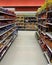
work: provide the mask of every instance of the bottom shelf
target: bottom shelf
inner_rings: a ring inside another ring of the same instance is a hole
[[[48,65],[52,65],[52,62],[51,64],[50,59],[48,55],[47,56],[47,52],[44,52],[44,56],[45,56],[48,62]]]
[[[45,56],[49,64],[50,64],[50,60],[48,54],[47,56],[47,52],[44,52],[44,56]]]
[[[48,63],[48,65],[52,65],[52,59],[49,57],[47,51],[49,51],[45,48],[47,50],[42,50],[43,54],[45,57]],[[41,49],[42,49],[42,45],[41,47],[42,43],[40,40],[41,40],[37,34],[36,32],[36,36],[40,39],[37,39]],[[44,49],[44,48],[43,47],[43,49]]]
[[[0,61],[6,52],[8,50],[6,49],[5,49],[2,54],[0,58]]]
[[[7,45],[5,49],[1,55],[0,60],[1,61],[7,51],[13,42],[17,36],[18,35],[14,35],[14,37],[9,40]]]

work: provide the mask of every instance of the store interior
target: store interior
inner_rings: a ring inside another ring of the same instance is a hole
[[[1,0],[0,3],[0,65],[52,65],[52,0],[24,0],[26,1],[22,0]]]

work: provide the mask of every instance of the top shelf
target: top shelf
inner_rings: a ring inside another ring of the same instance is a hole
[[[16,16],[14,14],[8,13],[1,11],[0,10],[0,14],[5,14],[11,16]]]
[[[48,13],[52,13],[52,10],[48,11],[46,12]]]

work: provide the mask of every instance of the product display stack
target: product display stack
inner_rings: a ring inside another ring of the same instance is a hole
[[[32,16],[33,17],[28,16],[30,17],[25,17],[24,21],[25,23],[25,29],[28,30],[36,30],[35,26],[36,20],[36,18]]]
[[[45,5],[40,8],[39,9],[36,16],[37,16],[37,20],[38,22],[37,23],[38,29],[38,33],[39,39],[38,37],[39,43],[45,56],[49,64],[51,64],[52,62],[52,2],[46,2],[48,3],[44,4]]]
[[[16,38],[17,34],[16,31],[17,33],[17,28],[15,22],[16,17],[15,13],[4,8],[0,8],[0,61],[2,59],[6,52],[7,51],[14,40]]]
[[[24,15],[17,15],[16,21],[17,21],[18,30],[36,30],[35,24],[36,26],[35,22],[36,24],[36,18],[32,16],[32,18],[29,14],[29,16],[27,15],[28,16]]]
[[[17,20],[17,25],[19,30],[24,30],[24,15],[17,15],[16,22]]]

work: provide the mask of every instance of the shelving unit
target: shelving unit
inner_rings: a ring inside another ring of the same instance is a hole
[[[26,15],[24,19],[25,25],[25,29],[30,30],[36,30],[35,26],[36,20],[36,18],[32,16],[33,17],[30,16],[26,17]]]
[[[37,23],[39,36],[39,40],[40,42],[39,43],[44,53],[44,55],[45,55],[47,60],[49,64],[52,64],[52,1],[51,3],[47,2],[45,5],[40,8],[39,9],[36,15],[38,23],[37,21]]]
[[[17,22],[17,25],[19,30],[36,30],[35,26],[36,20],[36,18],[32,16],[32,18],[29,14],[29,16],[25,15],[17,15],[17,20],[16,18]]]
[[[7,10],[3,8],[0,8],[0,62],[1,60],[4,56],[7,51],[14,40],[16,38],[17,34],[17,27],[15,23],[17,23],[15,21],[16,17],[15,13],[11,11]]]
[[[24,29],[24,15],[17,15],[17,20],[16,18],[17,22],[18,29]]]

